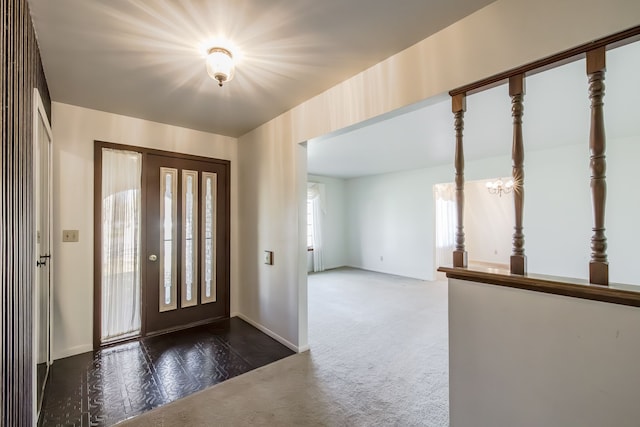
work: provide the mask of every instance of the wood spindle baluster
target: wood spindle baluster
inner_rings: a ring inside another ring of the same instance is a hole
[[[466,110],[466,94],[460,94],[452,97],[452,111],[455,117],[456,144],[455,149],[455,174],[457,219],[455,237],[455,249],[453,253],[453,267],[467,267],[467,253],[465,250],[465,238],[463,224],[464,202],[464,160],[463,143],[464,113]]]
[[[603,100],[605,89],[604,81],[606,68],[606,55],[605,48],[603,47],[587,52],[587,73],[589,80],[589,97],[591,101],[590,150],[591,186],[594,217],[593,235],[591,239],[591,258],[589,266],[590,283],[602,285],[608,285],[608,274],[607,241],[605,233],[606,171],[606,145],[603,108]]]
[[[512,174],[514,185],[515,226],[514,227],[512,254],[510,258],[510,272],[513,274],[526,275],[526,257],[524,253],[523,215],[524,197],[524,154],[522,128],[522,119],[524,107],[523,100],[525,92],[524,75],[519,74],[509,78],[509,94],[511,98],[512,106],[513,128],[512,162],[513,161]]]

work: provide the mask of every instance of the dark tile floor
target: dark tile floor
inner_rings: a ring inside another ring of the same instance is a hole
[[[52,366],[45,392],[39,426],[109,426],[256,368],[293,354],[292,351],[239,318],[232,318],[220,322],[170,334],[147,338],[55,361]]]

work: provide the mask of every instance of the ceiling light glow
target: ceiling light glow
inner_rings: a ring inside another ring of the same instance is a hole
[[[224,83],[233,79],[235,69],[233,57],[232,53],[227,49],[220,47],[213,47],[208,50],[206,62],[207,73],[214,79],[218,81],[219,86],[222,87]]]

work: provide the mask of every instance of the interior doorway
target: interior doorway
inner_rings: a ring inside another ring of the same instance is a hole
[[[96,142],[95,236],[94,348],[128,339],[182,329],[230,317],[230,165],[228,161],[101,142]]]
[[[465,248],[468,254],[468,264],[472,265],[490,268],[509,269],[509,258],[511,251],[511,235],[513,231],[514,217],[514,206],[512,190],[509,178],[495,178],[470,181],[465,182],[465,200],[463,221],[465,236]],[[434,184],[435,228],[435,268],[452,265],[452,253],[455,247],[455,231],[457,220],[457,214],[455,206],[455,185],[452,183]],[[441,275],[436,277],[445,278]]]

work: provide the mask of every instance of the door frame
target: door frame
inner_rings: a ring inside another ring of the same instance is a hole
[[[48,336],[47,362],[48,366],[42,391],[38,389],[37,378],[37,368],[38,334],[36,329],[39,325],[39,304],[37,288],[32,292],[32,313],[34,329],[32,333],[32,348],[33,366],[32,383],[33,419],[37,421],[40,412],[42,400],[38,406],[38,394],[43,394],[49,373],[50,366],[53,362],[52,357],[53,331],[53,261],[53,141],[52,128],[38,88],[33,88],[33,94],[32,163],[32,174],[34,193],[33,202],[34,222],[36,230],[42,208],[40,194],[41,190],[47,191],[49,195],[48,206],[48,227],[49,257],[46,261],[49,269],[48,294],[48,327],[49,325]],[[40,120],[42,120],[48,141],[47,162],[48,166],[47,171],[48,176],[46,189],[42,189],[40,183],[42,154],[39,127]],[[33,272],[34,282],[39,288],[39,272],[36,262],[40,260],[38,250],[37,231],[32,238],[33,254],[35,258],[33,265]]]
[[[224,278],[229,287],[229,293],[225,303],[225,313],[228,318],[230,314],[230,261],[231,256],[230,247],[231,232],[230,215],[230,200],[231,162],[227,160],[129,145],[94,140],[94,272],[93,287],[94,291],[93,306],[93,346],[94,350],[147,336],[146,313],[146,289],[147,267],[146,258],[143,254],[147,253],[146,237],[147,239],[146,227],[141,227],[141,242],[140,246],[141,258],[140,262],[141,274],[141,330],[139,335],[119,340],[115,340],[103,345],[101,341],[101,322],[102,318],[101,295],[102,228],[101,223],[102,201],[102,149],[106,148],[136,152],[142,154],[142,170],[141,217],[143,222],[147,216],[146,201],[146,191],[143,186],[147,179],[148,171],[146,158],[150,155],[166,156],[188,160],[193,160],[223,165],[227,176],[226,185],[226,218],[223,229],[226,245],[225,250],[228,254],[224,271]],[[193,323],[159,333],[165,333],[194,326]]]

